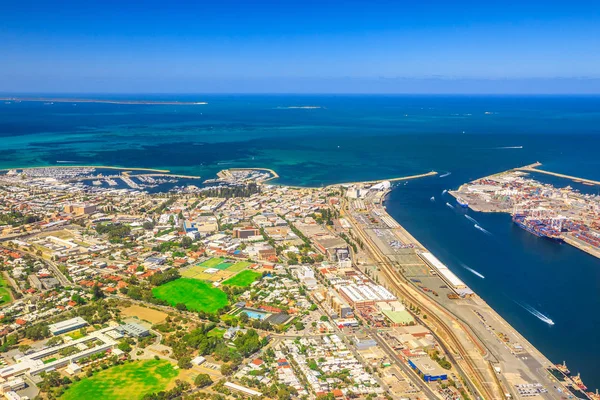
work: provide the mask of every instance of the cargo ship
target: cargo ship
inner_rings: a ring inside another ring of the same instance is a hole
[[[546,238],[556,241],[562,242],[564,240],[561,235],[560,231],[550,226],[543,221],[538,219],[529,218],[522,214],[515,214],[512,219],[515,224],[521,228],[539,237]]]
[[[468,208],[468,202],[462,198],[461,197],[457,197],[457,202],[460,206],[464,208]]]

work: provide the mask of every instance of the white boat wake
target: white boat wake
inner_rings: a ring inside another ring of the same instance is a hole
[[[487,235],[492,235],[492,233],[488,231],[479,225],[477,224],[475,224],[474,227]]]
[[[279,106],[275,108],[278,109],[318,109],[323,108],[320,106],[283,106]]]
[[[444,195],[449,191],[445,189],[442,191],[442,195]]]
[[[452,209],[456,208],[451,204],[447,202],[446,205],[447,206]]]
[[[447,172],[439,176],[439,178],[443,178],[448,176],[451,175],[451,172]]]
[[[462,263],[461,262],[461,266],[470,272],[479,277],[482,279],[485,279],[485,276],[477,271],[469,267]]]
[[[475,224],[479,224],[479,222],[470,216],[465,214],[465,218],[467,218],[467,219]]]
[[[506,146],[504,147],[497,147],[494,149],[523,149],[523,146]]]
[[[519,305],[531,314],[539,319],[544,322],[551,326],[555,325],[554,321],[537,310],[528,304],[522,303],[517,302]]]

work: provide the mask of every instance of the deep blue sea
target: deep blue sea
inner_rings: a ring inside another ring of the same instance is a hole
[[[435,170],[449,176],[426,178],[397,186],[386,201],[389,212],[528,339],[556,363],[566,360],[573,373],[579,371],[589,388],[600,387],[600,340],[596,339],[595,327],[600,326],[600,261],[567,245],[556,244],[533,236],[513,225],[508,215],[478,213],[448,208],[445,203],[455,201],[441,193],[473,179],[536,161],[542,162],[545,169],[600,181],[600,97],[432,96],[229,96],[162,96],[145,96],[155,100],[207,101],[208,105],[126,105],[79,103],[0,103],[0,168],[53,165],[59,161],[85,164],[164,168],[180,173],[212,178],[218,170],[231,167],[269,167],[279,172],[281,183],[316,186],[339,182],[403,176]],[[556,322],[550,327],[524,308],[532,307]],[[492,234],[485,235],[463,216],[466,212]],[[464,265],[485,275],[483,280],[467,270]],[[558,179],[552,183],[565,186],[573,183]],[[142,96],[121,96],[138,99]],[[582,187],[593,192],[596,188]]]

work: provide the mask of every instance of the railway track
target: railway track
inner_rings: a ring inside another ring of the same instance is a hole
[[[420,307],[421,310],[428,315],[428,322],[432,322],[435,327],[445,335],[446,340],[439,340],[444,344],[458,354],[463,361],[469,373],[463,373],[475,395],[482,399],[489,399],[502,398],[502,390],[497,394],[485,384],[488,380],[483,375],[454,331],[428,306],[407,289],[389,259],[379,251],[378,247],[373,243],[371,239],[356,222],[351,214],[347,209],[347,204],[342,205],[342,212],[348,219],[364,243],[368,245],[371,254],[380,267],[390,285],[396,292],[407,300]],[[458,322],[482,355],[485,355],[485,350],[481,344]],[[460,368],[459,362],[454,363]],[[446,310],[441,311],[447,314]]]

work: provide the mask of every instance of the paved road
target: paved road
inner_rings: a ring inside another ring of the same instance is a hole
[[[369,328],[364,328],[369,332],[371,337],[375,339],[378,344],[385,352],[402,370],[416,385],[418,387],[426,394],[428,399],[434,399],[438,397],[429,387],[428,385],[424,383],[422,379],[418,376],[414,370],[404,363],[394,350],[378,333],[375,329]]]

